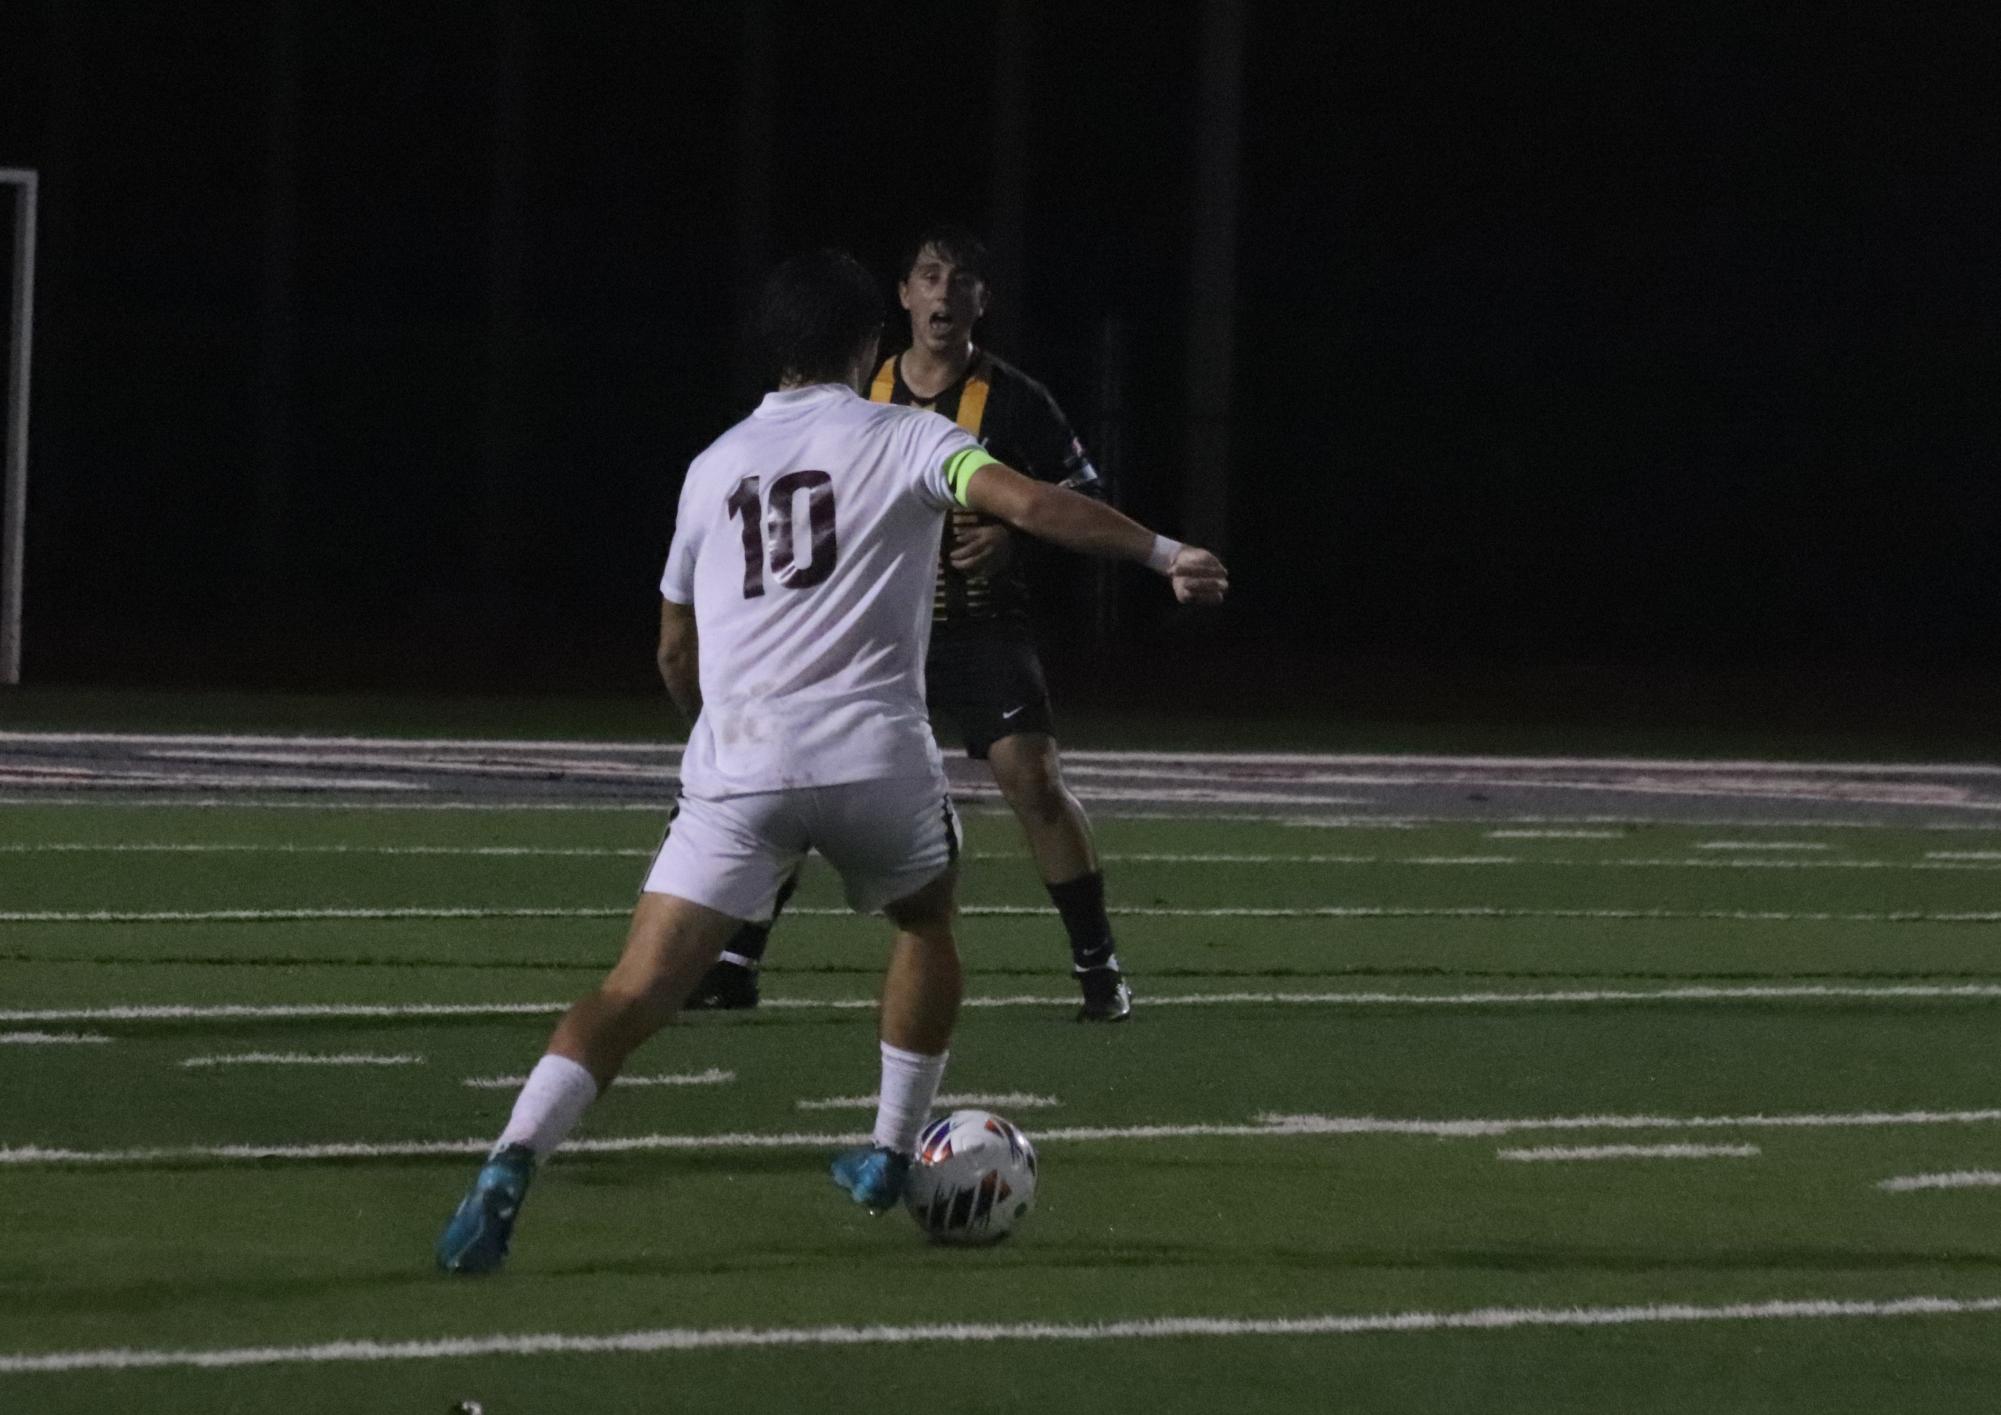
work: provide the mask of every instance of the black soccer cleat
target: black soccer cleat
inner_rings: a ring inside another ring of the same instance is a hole
[[[718,961],[709,969],[684,1006],[686,1010],[745,1010],[757,1008],[760,999],[757,970],[725,961]]]
[[[1078,1022],[1117,1022],[1129,1020],[1133,1009],[1133,993],[1117,968],[1096,968],[1076,975],[1085,999],[1076,1016]]]

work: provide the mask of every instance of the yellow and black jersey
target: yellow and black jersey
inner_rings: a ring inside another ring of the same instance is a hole
[[[900,357],[890,357],[880,366],[869,392],[873,401],[922,407],[954,420],[998,460],[1025,474],[1094,496],[1102,496],[1102,483],[1068,421],[1045,387],[1018,369],[982,350],[978,351],[963,377],[931,399],[919,399],[903,380]],[[986,520],[970,510],[955,509],[948,519],[942,543],[940,573],[934,600],[933,634],[1028,631],[1028,585],[1019,554],[995,575],[966,575],[949,564],[954,528]]]

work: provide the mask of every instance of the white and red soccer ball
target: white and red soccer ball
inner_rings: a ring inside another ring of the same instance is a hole
[[[1033,1207],[1037,1180],[1037,1158],[1030,1140],[1011,1122],[981,1109],[958,1110],[928,1125],[920,1135],[916,1158],[908,1177],[904,1200],[920,1228],[936,1242],[975,1245],[995,1242],[1009,1235]]]

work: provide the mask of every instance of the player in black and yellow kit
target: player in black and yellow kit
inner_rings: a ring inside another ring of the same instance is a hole
[[[927,668],[927,694],[932,714],[957,726],[970,757],[987,760],[999,788],[1023,827],[1038,869],[1068,933],[1074,973],[1083,992],[1079,1020],[1118,1021],[1130,1016],[1133,996],[1120,970],[1104,900],[1104,883],[1085,813],[1064,784],[1045,679],[1031,634],[1028,584],[1013,554],[1012,531],[971,512],[955,511],[945,527]],[[984,246],[961,228],[942,226],[924,232],[904,262],[898,296],[910,319],[912,347],[882,363],[870,391],[874,401],[921,406],[953,419],[1007,466],[1087,494],[1102,495],[1101,482],[1063,414],[1045,387],[973,343],[973,330],[988,307]],[[752,1007],[769,926],[746,925],[697,990],[690,1007]],[[791,890],[790,882],[777,900],[781,909]]]

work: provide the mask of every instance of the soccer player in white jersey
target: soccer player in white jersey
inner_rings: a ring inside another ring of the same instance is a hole
[[[868,402],[859,391],[874,367],[883,305],[872,278],[847,255],[826,250],[785,263],[762,292],[756,328],[780,386],[690,465],[662,587],[659,665],[670,695],[695,721],[683,760],[680,801],[634,911],[622,956],[598,988],[569,1009],[521,1091],[503,1133],[436,1244],[439,1267],[460,1274],[497,1270],[537,1163],[557,1147],[638,1046],[669,1022],[743,922],[770,920],[778,888],[810,848],[833,863],[857,912],[886,914],[895,931],[879,1015],[881,1079],[873,1143],[835,1156],[832,1177],[857,1202],[878,1213],[896,1203],[943,1073],[963,985],[953,931],[958,832],[923,697],[924,661],[943,518],[958,505],[1077,551],[1149,563],[1184,601],[1218,602],[1228,589],[1225,568],[1208,552],[1163,539],[1096,501],[1012,472],[938,414]]]

